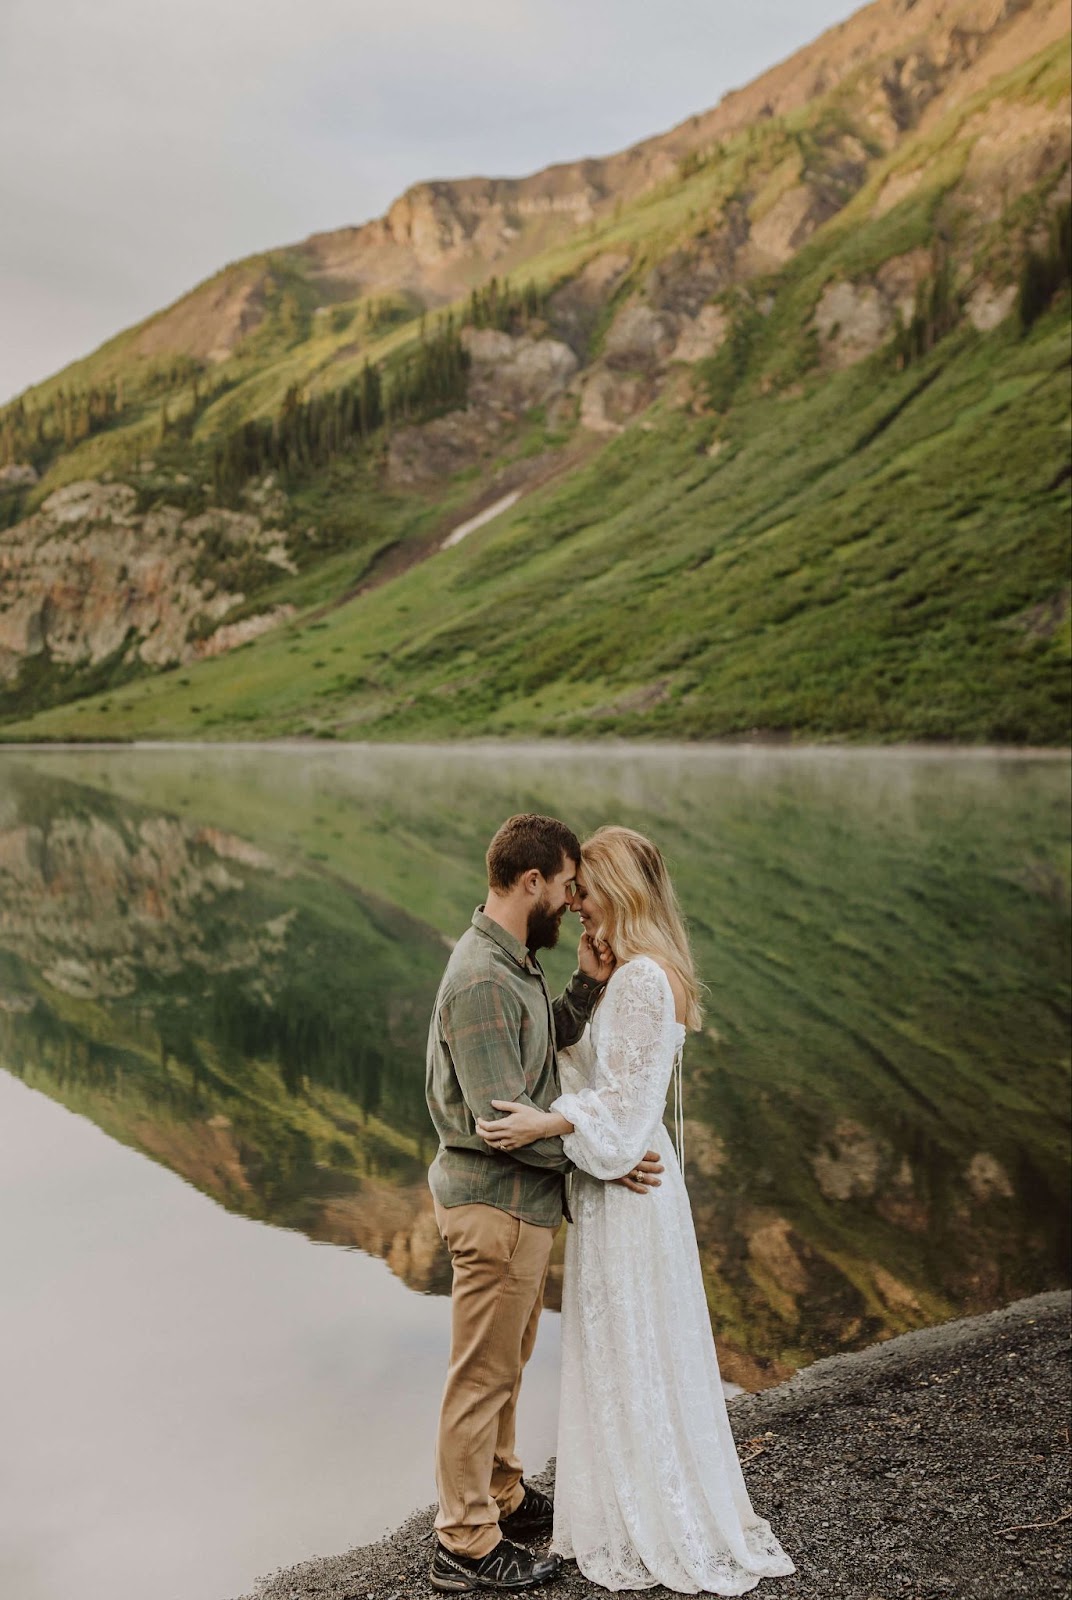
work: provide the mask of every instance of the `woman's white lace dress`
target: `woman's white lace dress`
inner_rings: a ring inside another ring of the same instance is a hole
[[[563,1145],[578,1169],[571,1182],[572,1225],[567,1231],[562,1320],[562,1385],[552,1549],[576,1560],[584,1576],[610,1590],[639,1589],[662,1584],[677,1592],[740,1595],[764,1578],[795,1571],[766,1522],[753,1512],[729,1427],[688,1197],[663,1116],[673,1070],[678,1066],[686,1028],[676,1022],[673,994],[663,969],[650,957],[638,957],[616,969],[583,1040],[559,1056],[564,1092],[553,1106],[575,1126]],[[658,1151],[666,1169],[660,1186],[643,1197],[605,1181],[626,1174],[650,1147]]]

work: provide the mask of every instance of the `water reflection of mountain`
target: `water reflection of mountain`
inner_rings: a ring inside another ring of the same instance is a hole
[[[0,1041],[5,1066],[237,1211],[383,1255],[415,1287],[441,1288],[443,1266],[426,1206],[425,1168],[431,1156],[421,1066],[428,1010],[445,954],[444,940],[403,913],[336,882],[302,876],[239,836],[123,805],[85,789],[20,777],[7,785],[0,839]]]
[[[786,762],[769,770],[642,755],[472,760],[427,752],[308,756],[299,774],[277,754],[191,758],[164,753],[11,762],[0,836],[0,974],[4,1060],[26,1077],[239,1210],[382,1255],[414,1287],[442,1289],[446,1277],[423,1182],[431,1141],[423,1105],[423,1032],[450,931],[459,932],[473,903],[484,839],[503,813],[527,806],[565,809],[581,828],[613,815],[654,831],[672,855],[711,990],[708,1032],[688,1046],[688,1175],[713,1314],[729,1375],[752,1386],[832,1349],[1067,1281],[1067,768],[888,769]]]

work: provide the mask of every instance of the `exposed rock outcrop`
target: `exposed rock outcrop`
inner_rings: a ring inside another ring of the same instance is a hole
[[[978,332],[991,332],[1013,312],[1017,298],[1017,289],[1015,285],[1007,285],[1000,289],[984,280],[973,293],[966,307],[968,318]]]
[[[883,1169],[888,1166],[891,1154],[889,1146],[858,1123],[849,1119],[841,1119],[834,1128],[828,1145],[817,1153],[812,1163],[820,1189],[826,1197],[839,1200],[871,1196],[876,1192]]]
[[[892,330],[893,322],[889,306],[876,286],[869,284],[858,285],[847,282],[837,282],[825,288],[815,312],[815,325],[823,341],[823,355],[834,367],[847,367],[865,358],[885,342]]]
[[[263,323],[267,310],[270,276],[257,263],[247,263],[225,271],[144,324],[138,333],[135,348],[137,355],[157,357],[178,352],[217,363],[227,359],[242,341]]]
[[[889,258],[875,273],[875,282],[892,314],[907,323],[914,314],[918,287],[933,272],[934,262],[929,250],[918,249],[907,253]]]
[[[424,424],[394,429],[387,448],[387,480],[393,487],[407,489],[433,486],[500,449],[507,430],[525,411],[562,399],[578,369],[578,358],[567,343],[549,337],[513,336],[500,330],[465,328],[461,337],[471,359],[468,405]]]
[[[216,656],[249,642],[294,616],[296,607],[291,604],[285,604],[219,627],[206,639],[197,641],[194,646],[194,656],[198,659]]]
[[[401,428],[392,433],[387,452],[387,480],[391,486],[399,488],[419,488],[440,482],[491,453],[501,438],[507,423],[492,409],[480,410],[455,411],[421,426]]]
[[[646,304],[634,302],[626,305],[616,317],[608,331],[604,347],[604,360],[613,369],[630,370],[635,369],[650,370],[662,364],[669,356],[676,342],[677,325],[676,320]]]
[[[671,354],[671,361],[691,363],[707,358],[716,353],[724,342],[729,328],[729,318],[724,309],[716,305],[707,305],[694,318],[682,317],[678,324],[678,337]]]
[[[594,433],[609,435],[621,432],[626,424],[650,403],[655,393],[654,381],[646,375],[633,373],[617,373],[605,367],[598,367],[585,380],[581,393],[580,421],[583,427]]]
[[[286,929],[211,915],[220,902],[244,886],[229,863],[249,864],[241,857],[245,842],[217,830],[203,830],[161,815],[142,818],[135,827],[68,815],[46,826],[19,824],[0,829],[0,883],[5,911],[3,938],[53,988],[70,997],[103,1000],[132,995],[145,971],[172,976],[186,969],[245,972],[253,979],[273,971],[285,945]],[[205,931],[210,921],[215,934],[209,940]]]
[[[498,330],[465,328],[461,337],[471,357],[470,400],[472,404],[519,411],[543,404],[564,390],[578,368],[578,359],[569,345],[551,338],[515,337]]]
[[[587,351],[590,338],[606,304],[628,272],[631,262],[629,254],[623,251],[601,252],[590,260],[577,275],[558,288],[551,297],[548,311],[552,333],[566,341],[578,356],[583,358]]]
[[[216,626],[244,600],[244,581],[294,569],[282,530],[264,526],[258,515],[216,508],[193,517],[168,504],[141,514],[133,487],[88,480],[55,491],[37,512],[0,535],[0,679],[13,679],[25,658],[46,652],[53,660],[69,665],[91,665],[126,647],[127,656],[158,666],[218,653],[280,621],[287,611],[282,607],[221,633]]]

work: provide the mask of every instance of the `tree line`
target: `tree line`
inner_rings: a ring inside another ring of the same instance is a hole
[[[123,411],[124,399],[122,378],[109,383],[81,390],[59,387],[41,404],[20,397],[0,412],[0,466],[17,462],[32,464],[39,472],[59,449],[69,449],[91,435],[110,427]]]
[[[491,328],[513,334],[523,331],[530,323],[544,316],[547,307],[548,291],[539,289],[532,279],[519,289],[512,288],[507,278],[501,281],[493,275],[485,286],[472,289],[464,319],[467,324],[477,329]]]
[[[232,499],[246,482],[272,471],[289,478],[325,465],[349,450],[366,445],[385,424],[421,422],[440,412],[464,405],[467,395],[469,359],[452,314],[433,335],[423,337],[386,380],[379,366],[367,361],[355,382],[304,400],[299,385],[291,385],[275,418],[248,421],[231,432],[216,448],[213,459],[213,481],[218,499]]]
[[[274,471],[291,476],[326,464],[345,451],[364,444],[386,424],[422,422],[443,411],[466,404],[469,361],[459,327],[490,328],[516,334],[546,313],[548,293],[531,281],[518,288],[493,276],[485,285],[473,289],[459,325],[452,312],[429,334],[423,315],[418,345],[385,370],[368,362],[356,380],[329,393],[304,398],[299,385],[289,388],[277,416],[239,424],[221,440],[212,454],[212,476],[217,495],[229,499],[250,479]],[[60,386],[42,403],[20,398],[0,412],[0,466],[25,461],[42,473],[56,454],[109,427],[133,409],[120,377],[82,390]],[[159,394],[157,442],[190,440],[200,413],[218,394],[218,386],[201,387],[201,364],[181,356],[155,366],[138,379],[135,410]],[[369,306],[370,321],[404,319],[409,313],[385,299]],[[188,404],[175,390],[188,386]]]
[[[0,467],[14,463],[29,463],[41,474],[54,456],[110,428],[157,394],[171,394],[178,386],[192,382],[196,396],[201,363],[189,356],[177,356],[139,371],[128,388],[121,375],[80,389],[69,384],[57,386],[42,400],[30,395],[17,398],[0,412]],[[195,400],[195,409],[201,405],[205,396]],[[161,427],[161,434],[170,430],[170,425]]]

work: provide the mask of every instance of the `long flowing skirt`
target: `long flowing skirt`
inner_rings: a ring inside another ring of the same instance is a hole
[[[552,1549],[575,1559],[586,1578],[612,1591],[662,1586],[681,1593],[743,1594],[766,1576],[786,1575],[796,1570],[769,1527],[751,1508],[726,1411],[688,1197],[669,1135],[661,1126],[656,1141],[666,1169],[661,1186],[643,1197],[576,1172],[571,1189],[573,1224],[567,1231],[562,1320],[562,1388]]]

